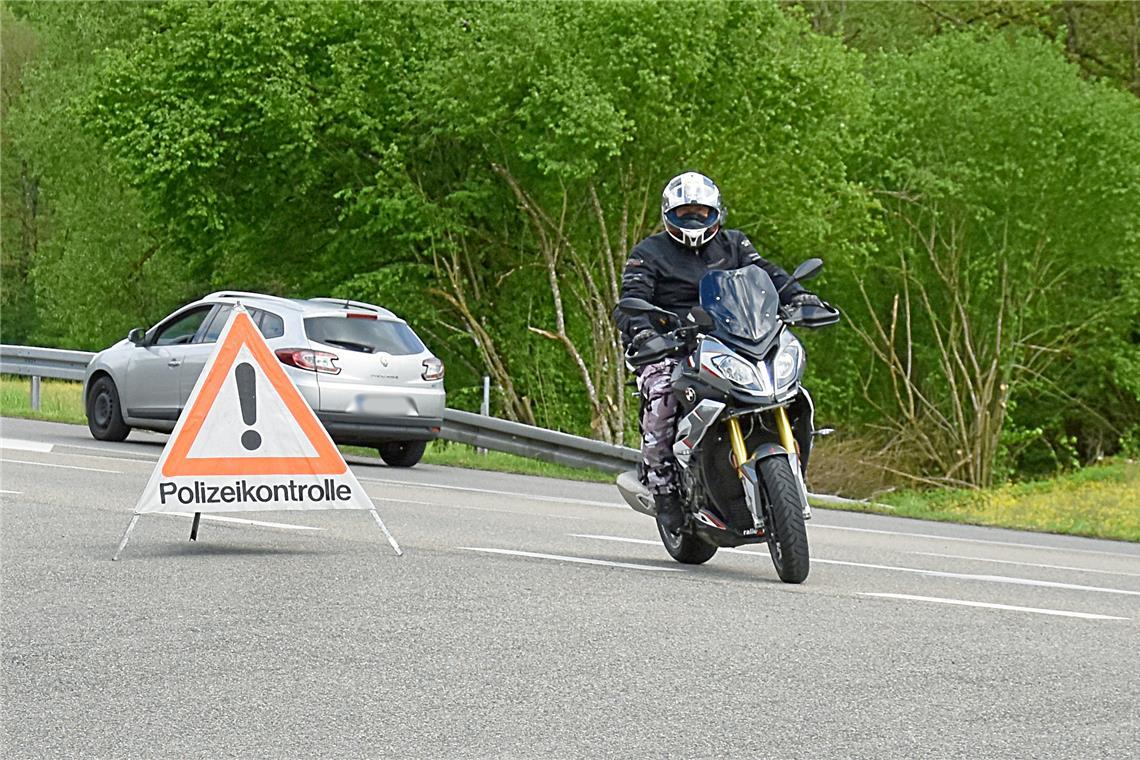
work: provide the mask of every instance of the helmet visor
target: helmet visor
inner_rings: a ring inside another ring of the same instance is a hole
[[[704,205],[691,204],[678,207],[665,212],[664,217],[667,224],[680,229],[696,231],[710,229],[720,222],[720,214],[718,209]]]

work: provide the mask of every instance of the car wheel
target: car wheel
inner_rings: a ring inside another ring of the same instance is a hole
[[[119,396],[116,386],[110,377],[104,375],[95,381],[88,395],[86,412],[89,430],[96,440],[119,442],[126,439],[131,429],[123,420]]]
[[[402,442],[390,442],[381,444],[377,447],[381,459],[388,465],[394,467],[412,467],[420,461],[426,449],[427,441],[404,441]]]

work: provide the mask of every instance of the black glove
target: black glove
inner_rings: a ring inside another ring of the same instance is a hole
[[[803,291],[793,296],[789,301],[787,305],[793,308],[808,306],[824,307],[825,303],[815,294],[807,291]]]
[[[636,351],[646,342],[657,335],[656,331],[648,327],[637,332],[631,341],[630,345],[631,351]]]

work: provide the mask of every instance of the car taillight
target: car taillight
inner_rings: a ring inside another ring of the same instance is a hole
[[[339,358],[336,354],[308,349],[287,348],[275,350],[276,356],[282,363],[305,370],[330,374],[339,374],[342,369],[334,364]]]
[[[444,376],[444,365],[442,361],[434,357],[423,360],[423,369],[422,378],[428,381],[441,380]]]

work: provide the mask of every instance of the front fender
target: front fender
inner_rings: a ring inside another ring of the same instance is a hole
[[[775,443],[764,443],[757,448],[748,462],[746,468],[751,467],[752,471],[751,480],[758,486],[758,478],[755,472],[756,462],[774,457],[786,457],[798,487],[801,506],[805,520],[811,518],[811,510],[808,500],[808,494],[803,478],[798,457],[794,452],[790,452],[780,445]]]

